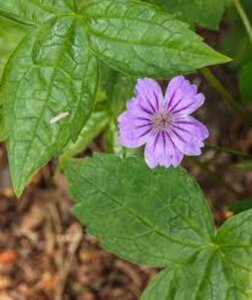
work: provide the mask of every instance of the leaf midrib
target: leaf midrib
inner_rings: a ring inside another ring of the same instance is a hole
[[[126,213],[127,212],[139,221],[141,222],[151,229],[158,235],[166,239],[185,246],[187,247],[198,248],[202,247],[202,243],[198,243],[194,242],[182,240],[178,240],[174,238],[168,236],[162,232],[160,231],[154,226],[143,218],[135,214],[135,212],[131,210],[122,204],[121,202],[107,194],[104,190],[97,186],[92,182],[85,177],[83,176],[85,175],[81,174],[80,177],[90,185],[96,188],[97,192],[98,191],[109,199],[113,202],[125,209]],[[81,203],[86,201],[80,201],[80,203]]]
[[[191,223],[190,220],[187,219],[182,217],[176,210],[176,208],[172,203],[170,204],[166,203],[159,194],[160,193],[156,193],[155,196],[156,197],[162,202],[169,211],[172,211],[172,207],[177,214],[177,216],[181,221],[183,223],[190,226],[188,226],[188,227],[193,230],[194,233],[204,241],[206,241],[206,235],[199,230],[199,229],[195,227],[196,224]],[[209,238],[208,242],[212,242],[213,240],[213,232],[208,231],[208,238]],[[107,168],[103,165],[102,169],[106,170],[109,174],[110,172],[111,176],[115,175]],[[123,179],[122,181],[121,177],[116,177],[117,181],[118,179],[120,183],[123,184]],[[204,206],[206,203],[205,201],[201,201]],[[96,169],[100,168],[96,166]],[[208,218],[210,218],[210,215],[208,215]],[[211,223],[213,229],[213,223]],[[201,200],[204,198],[200,197]],[[207,212],[209,213],[208,209]],[[207,228],[208,229],[210,230],[211,229]]]
[[[102,40],[109,40],[114,42],[117,43],[125,44],[131,46],[136,46],[145,47],[156,48],[158,49],[163,48],[169,51],[179,52],[183,52],[183,53],[188,55],[189,54],[201,56],[203,58],[209,58],[216,57],[214,58],[219,58],[222,56],[214,55],[209,55],[200,53],[196,51],[191,51],[190,48],[187,48],[190,44],[184,46],[182,50],[170,45],[161,44],[157,45],[144,42],[145,43],[139,42],[133,42],[120,39],[119,38],[117,39],[110,36],[106,35],[99,34],[99,32],[92,30],[89,26],[88,31],[90,34],[99,38]],[[209,50],[210,50],[212,54],[216,51],[210,48]],[[205,46],[206,50],[208,46]],[[186,48],[187,49],[185,51],[184,48]]]

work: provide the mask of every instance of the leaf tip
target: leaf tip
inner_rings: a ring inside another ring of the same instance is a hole
[[[217,54],[218,63],[222,63],[220,64],[224,63],[228,63],[232,61],[233,59],[225,55],[218,52],[217,51],[218,56]]]
[[[23,194],[24,190],[25,187],[20,185],[15,185],[17,184],[13,183],[13,189],[14,193],[17,198],[21,198],[22,194]]]

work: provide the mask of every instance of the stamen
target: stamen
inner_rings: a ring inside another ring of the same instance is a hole
[[[169,128],[172,124],[173,121],[171,116],[170,116],[168,112],[164,111],[161,111],[154,115],[152,119],[152,123],[155,129],[160,130],[165,130]]]

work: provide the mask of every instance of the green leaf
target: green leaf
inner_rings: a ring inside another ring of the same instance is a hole
[[[5,130],[4,122],[2,112],[3,108],[4,107],[0,106],[0,142],[5,141],[7,137],[7,134]]]
[[[122,159],[112,155],[98,154],[93,158],[69,160],[65,168],[71,194],[76,201],[73,211],[80,220],[87,225],[88,231],[96,235],[106,249],[126,259],[144,264],[169,267],[155,278],[142,296],[141,300],[185,300],[189,299],[219,300],[252,299],[252,239],[251,235],[252,221],[252,210],[241,213],[228,220],[214,236],[212,220],[205,200],[197,184],[182,168],[172,169],[158,168],[154,170],[149,170],[141,158],[134,157]]]
[[[103,62],[120,71],[137,76],[145,76],[163,78],[171,77],[181,73],[186,74],[208,65],[222,63],[230,61],[230,59],[215,51],[203,42],[200,36],[196,35],[193,31],[189,30],[187,24],[178,21],[172,16],[163,12],[151,5],[132,0],[105,0],[101,1],[97,0],[87,0],[83,9],[83,13],[86,19],[85,23],[89,34],[90,46]]]
[[[12,179],[15,191],[17,195],[21,194],[30,176],[54,156],[59,154],[71,138],[75,141],[93,109],[98,77],[96,58],[90,53],[85,33],[83,29],[73,17],[66,18],[52,19],[39,28],[34,29],[25,37],[11,57],[5,69],[1,84],[1,94],[4,100],[5,112],[4,116],[8,140],[8,153]]]
[[[101,74],[101,87],[105,92],[106,97],[113,115],[116,117],[125,109],[126,105],[126,101],[133,97],[134,88],[137,78],[121,73],[110,68],[103,64],[102,63]]]
[[[245,63],[242,67],[239,72],[239,87],[242,99],[247,102],[251,103],[252,101],[252,87],[251,83],[252,73],[252,61]]]
[[[222,257],[223,253],[213,252],[205,250],[200,253],[193,261],[187,264],[175,266],[168,268],[159,274],[150,284],[142,295],[141,300],[189,300],[202,300],[200,299],[209,300],[247,300],[251,299],[252,293],[251,276],[249,272],[233,264],[231,264]]]
[[[5,63],[7,61],[8,57],[23,37],[25,33],[25,28],[19,24],[2,17],[0,17],[0,77]],[[6,133],[4,128],[3,111],[3,100],[0,94],[0,141],[2,141],[6,139]]]
[[[74,214],[85,224],[87,224],[89,232],[95,234],[101,241],[103,246],[110,251],[132,261],[152,265],[166,266],[173,262],[179,262],[187,260],[193,256],[203,247],[211,242],[213,234],[213,222],[206,202],[197,184],[182,168],[172,169],[159,168],[151,171],[142,159],[137,157],[124,159],[108,154],[97,154],[94,158],[78,159],[69,160],[65,168],[72,196],[77,202],[73,209]]]
[[[0,15],[2,15],[13,20],[21,23],[28,24],[32,25],[38,23],[42,23],[48,20],[56,15],[73,15],[76,9],[74,0],[45,0],[47,1],[41,0],[0,0]]]
[[[231,264],[233,264],[248,271],[248,272],[252,272],[252,238],[251,234],[252,224],[252,211],[251,209],[239,214],[238,214],[232,218],[228,219],[221,228],[216,237],[216,242],[219,246],[221,250],[225,255],[223,259]],[[252,287],[252,281],[251,283],[251,289]]]
[[[180,0],[150,0],[146,2],[151,2],[157,4],[167,11],[167,12],[175,14],[179,19],[192,25],[198,24],[199,25],[211,29],[218,29],[222,16],[228,4],[230,4],[231,0]]]
[[[71,140],[70,142],[65,149],[62,158],[68,157],[72,157],[85,150],[93,140],[96,136],[97,136],[104,130],[107,125],[109,121],[109,116],[108,112],[104,111],[100,111],[102,112],[94,112],[89,119],[83,128],[78,138],[74,144]]]
[[[213,245],[209,249],[201,251],[192,261],[182,266],[175,266],[160,273],[151,283],[142,296],[141,300],[158,300],[174,299],[187,300],[189,294],[192,299],[216,300],[214,299],[223,300],[230,299],[249,300],[252,296],[252,240],[251,236],[252,220],[252,209],[234,217],[225,222],[217,234]]]

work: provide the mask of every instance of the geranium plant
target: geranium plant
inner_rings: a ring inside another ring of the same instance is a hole
[[[241,32],[248,35],[248,44],[252,43],[252,29],[249,18],[239,0],[201,0],[197,1],[181,0],[43,0],[0,0],[0,14],[4,25],[7,19],[17,24],[20,31],[20,41],[7,60],[2,72],[0,92],[1,141],[6,141],[13,188],[17,196],[21,196],[31,177],[54,157],[59,157],[59,163],[67,177],[70,192],[74,200],[73,213],[101,243],[104,248],[125,259],[137,263],[164,268],[141,295],[143,300],[186,299],[222,300],[227,299],[252,299],[252,210],[247,210],[229,219],[216,230],[208,204],[197,182],[181,165],[184,156],[200,156],[212,129],[208,125],[190,115],[204,104],[205,94],[185,76],[200,71],[247,126],[252,126],[252,115],[247,112],[207,67],[232,62],[231,58],[210,47],[196,31],[197,25],[212,30],[217,30],[224,11],[229,6],[234,5],[245,26]],[[251,54],[239,66],[240,89],[242,97],[245,101],[251,100]],[[73,158],[88,146],[90,142],[103,131],[105,153],[97,153],[87,158]],[[236,151],[211,145],[213,149],[239,155]]]

